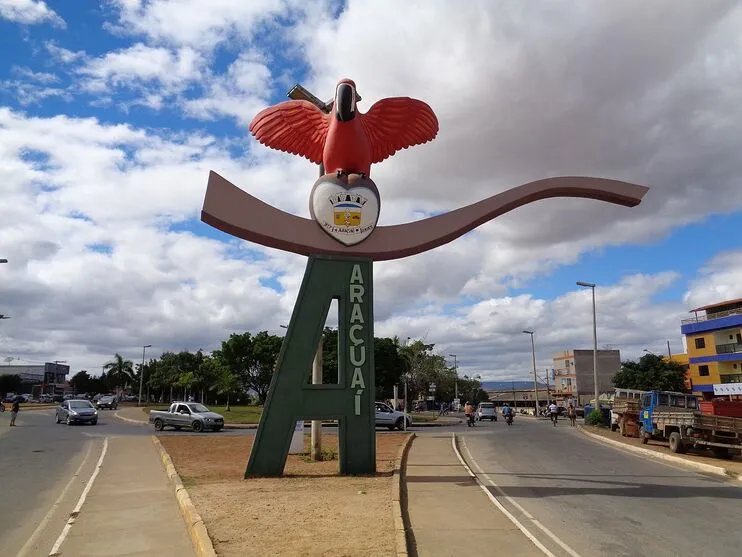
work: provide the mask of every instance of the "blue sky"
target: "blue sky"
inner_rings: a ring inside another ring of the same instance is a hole
[[[441,133],[433,145],[394,156],[378,168],[420,179],[396,204],[396,219],[413,218],[423,206],[428,213],[461,206],[460,187],[477,191],[476,199],[503,189],[486,186],[489,175],[511,184],[553,174],[584,173],[636,181],[652,187],[643,205],[651,208],[631,226],[603,221],[597,203],[556,207],[546,201],[507,220],[507,229],[497,222],[436,252],[379,266],[378,329],[401,337],[429,335],[442,349],[462,354],[461,365],[495,377],[521,374],[523,347],[508,351],[482,338],[474,342],[478,330],[500,331],[512,325],[477,321],[483,304],[509,304],[513,328],[540,327],[540,364],[547,364],[553,349],[584,342],[582,323],[572,331],[547,330],[566,305],[584,312],[585,294],[575,286],[576,279],[597,282],[616,306],[602,311],[626,316],[621,329],[600,331],[601,343],[621,344],[629,355],[680,332],[675,316],[699,303],[734,295],[742,201],[737,184],[740,158],[733,154],[740,105],[727,98],[734,66],[710,65],[728,50],[738,14],[701,13],[691,6],[675,11],[659,24],[647,16],[633,37],[575,41],[570,9],[564,5],[564,29],[546,34],[536,23],[546,17],[536,6],[524,17],[510,6],[467,6],[453,11],[444,4],[399,7],[389,2],[328,3],[314,9],[292,0],[212,5],[192,0],[186,13],[163,19],[157,9],[186,10],[163,0],[134,3],[129,13],[117,2],[35,2],[47,6],[57,17],[38,17],[5,11],[0,1],[0,109],[10,109],[18,118],[8,129],[22,146],[0,164],[26,163],[47,175],[39,185],[49,196],[29,199],[27,220],[40,202],[48,206],[44,224],[25,242],[57,242],[68,259],[28,265],[17,275],[40,291],[58,289],[44,277],[83,265],[91,252],[102,267],[136,259],[164,261],[155,275],[138,269],[128,279],[132,292],[127,306],[153,326],[162,345],[185,343],[183,336],[205,347],[234,327],[272,328],[277,315],[286,320],[301,276],[302,259],[240,244],[194,218],[206,184],[203,166],[249,181],[252,175],[268,181],[255,194],[273,202],[286,198],[289,211],[306,203],[289,183],[310,173],[309,162],[277,157],[249,141],[248,123],[258,109],[284,100],[293,82],[313,86],[318,97],[330,98],[333,83],[347,75],[363,82],[361,93],[370,103],[384,95],[406,94],[426,98],[441,120]],[[85,324],[52,349],[28,332],[19,320],[12,340],[36,359],[47,351],[89,351],[91,360],[114,348],[109,337],[85,347]],[[229,244],[204,267],[181,264],[185,255],[204,249],[194,238]],[[185,305],[195,314],[210,315],[208,331],[180,322],[174,332],[167,307]],[[581,15],[608,30],[634,8],[587,9]],[[60,142],[59,151],[24,134],[33,119]],[[65,142],[91,150],[68,168],[59,168]],[[207,134],[217,140],[201,153],[181,156],[172,153]],[[579,243],[559,238],[562,223],[574,221],[591,241]],[[87,157],[98,167],[79,189],[69,185],[69,172],[83,174]],[[635,45],[667,44],[650,60],[631,57]],[[152,180],[141,216],[132,211],[140,193],[135,180]],[[105,139],[111,125],[126,124],[132,133],[115,145]],[[131,162],[153,151],[156,162],[136,162],[131,168],[109,163],[123,153]],[[0,246],[8,251],[21,240],[11,234],[23,227],[9,223]],[[466,129],[489,119],[469,117],[490,110],[499,115],[486,129]],[[233,290],[245,298],[237,311],[219,293]],[[110,180],[122,194],[112,208],[110,194],[97,189]],[[79,126],[82,118],[96,118],[88,143]],[[435,26],[447,36],[448,49],[429,36]],[[611,96],[601,92],[602,83],[630,83],[630,88],[614,87]],[[86,235],[79,247],[60,241]],[[209,267],[222,269],[223,280],[209,276]],[[176,294],[174,283],[188,286],[189,294]],[[140,327],[126,332],[136,346]],[[85,232],[71,221],[83,217]],[[683,42],[672,33],[687,29]],[[457,162],[465,169],[448,174]],[[461,138],[484,137],[468,144]]]

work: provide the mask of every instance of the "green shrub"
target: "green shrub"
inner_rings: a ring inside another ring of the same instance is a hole
[[[588,415],[585,419],[585,424],[595,426],[602,425],[603,421],[602,415],[600,410],[594,409]]]

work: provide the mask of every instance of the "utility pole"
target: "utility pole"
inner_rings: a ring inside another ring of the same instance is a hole
[[[144,370],[145,356],[146,348],[152,347],[151,343],[150,345],[143,345],[142,361],[140,371],[140,383],[139,387],[138,406],[141,406],[141,402],[143,389],[143,382]]]
[[[597,371],[597,330],[596,313],[595,290],[596,284],[579,281],[578,280],[577,285],[583,287],[591,288],[592,294],[593,326],[593,366],[595,409],[600,409],[599,402],[598,369]]]
[[[522,332],[525,334],[529,334],[531,338],[532,350],[533,377],[534,384],[535,410],[534,415],[538,416],[540,404],[539,402],[537,386],[537,380],[536,361],[535,354],[534,331],[532,330],[523,330]]]
[[[458,407],[458,401],[459,397],[458,390],[458,383],[457,362],[457,355],[455,354],[449,354],[449,356],[454,358],[455,381],[455,400]]]
[[[312,459],[316,461],[321,460],[322,452],[321,420],[312,420],[311,425],[311,449]],[[323,347],[325,335],[322,333],[319,345],[314,358],[312,372],[312,384],[322,384],[323,376]]]
[[[672,355],[670,347],[670,342],[671,341],[667,340],[668,359],[668,361],[670,361],[672,360]]]

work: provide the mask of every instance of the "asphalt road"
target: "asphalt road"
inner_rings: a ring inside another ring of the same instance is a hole
[[[742,544],[742,485],[719,478],[709,477],[684,469],[645,459],[637,455],[603,445],[591,440],[563,421],[555,428],[547,421],[516,417],[515,425],[508,427],[503,422],[478,424],[476,428],[458,428],[459,449],[472,469],[503,506],[510,512],[556,556],[566,555],[588,557],[603,555],[614,557],[628,556],[674,557],[686,555],[723,557],[740,555]]]
[[[6,555],[16,555],[42,521],[47,525],[38,534],[49,543],[45,554],[63,527],[66,515],[74,506],[76,497],[84,486],[82,480],[74,481],[76,471],[81,479],[86,471],[95,463],[96,451],[104,434],[115,435],[139,434],[139,428],[126,427],[107,413],[102,415],[97,426],[68,426],[54,423],[53,410],[25,411],[22,406],[14,429],[8,427],[10,412],[0,413],[0,502],[3,518],[0,522],[0,545]],[[60,509],[54,516],[46,516],[52,507]],[[39,551],[29,551],[26,555],[40,555]],[[64,491],[65,497],[60,498]]]

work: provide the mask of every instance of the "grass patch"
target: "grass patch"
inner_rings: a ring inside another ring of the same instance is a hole
[[[412,417],[413,423],[424,423],[436,421],[440,414],[436,411],[431,412],[412,412],[408,414]]]
[[[320,457],[318,461],[332,461],[338,459],[338,454],[336,450],[329,448],[323,447],[320,453]],[[311,449],[303,452],[298,455],[303,461],[308,462],[315,462],[311,455]]]
[[[221,414],[225,418],[225,423],[236,424],[255,424],[259,423],[263,408],[262,406],[241,406],[231,405],[228,412],[224,406],[208,406],[209,410]],[[142,411],[149,415],[149,410],[156,410],[167,411],[170,407],[157,405],[142,407]]]

